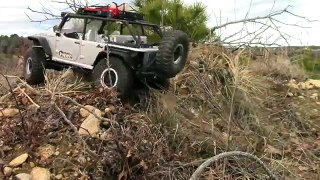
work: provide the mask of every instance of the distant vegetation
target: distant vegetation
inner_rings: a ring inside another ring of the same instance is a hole
[[[13,34],[9,36],[4,35],[0,35],[0,54],[15,55],[22,56],[27,48],[31,45],[31,43],[27,38],[18,36],[17,34]],[[1,57],[3,57],[2,55]]]

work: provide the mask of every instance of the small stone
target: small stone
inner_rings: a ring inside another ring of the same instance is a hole
[[[99,139],[107,141],[108,140],[112,139],[112,135],[106,132],[104,132],[100,134]]]
[[[21,168],[13,168],[13,172],[16,174],[20,173],[18,172],[21,171]]]
[[[6,108],[8,109],[0,110],[0,117],[12,117],[18,114],[19,112],[19,110],[15,108]]]
[[[8,177],[12,175],[13,169],[9,167],[4,167],[3,171],[5,176],[7,176]]]
[[[318,93],[313,93],[310,98],[314,99],[315,100],[319,99],[318,98]]]
[[[50,180],[50,171],[47,169],[39,167],[34,167],[31,172],[31,179],[34,180]]]
[[[86,163],[86,158],[82,156],[80,156],[77,161],[81,164],[82,164],[82,165]]]
[[[102,112],[98,109],[92,106],[88,105],[84,106],[90,111],[91,111],[95,112],[96,115],[101,116],[102,114]],[[80,112],[81,117],[85,118],[89,116],[91,113],[86,110],[87,109],[82,108],[81,107]]]
[[[317,105],[320,105],[320,102],[316,102]]]
[[[71,151],[69,151],[65,153],[67,154],[65,155],[70,155],[71,153]]]
[[[53,154],[56,156],[57,156],[61,153],[58,151],[57,151]]]
[[[31,175],[25,173],[21,173],[16,175],[15,174],[15,178],[18,180],[31,180]]]
[[[103,123],[102,124],[107,127],[108,127],[112,124],[108,121],[103,121]]]
[[[53,154],[54,156],[55,151],[55,147],[49,144],[42,146],[38,148],[38,151],[41,158],[41,160],[45,160],[49,159]]]
[[[291,92],[288,92],[287,95],[287,97],[293,97],[295,95]]]
[[[304,82],[300,82],[298,85],[299,88],[303,90],[307,89],[306,88],[306,84]]]
[[[312,112],[314,113],[318,113],[318,110],[317,109],[313,109]]]
[[[111,113],[111,108],[107,107],[106,109],[105,107],[105,113]]]
[[[35,163],[31,162],[30,161],[29,165],[31,168],[35,167]]]
[[[99,133],[100,131],[100,120],[95,117],[94,115],[90,114],[84,121],[81,125],[79,130],[79,134],[82,135],[95,135]]]
[[[111,107],[107,107],[105,110],[105,113],[115,113],[116,112],[116,108],[113,106],[109,106]]]
[[[302,96],[298,96],[298,98],[304,100],[302,99],[306,99]]]
[[[24,154],[23,154],[19,156],[12,160],[9,164],[9,166],[14,167],[16,167],[24,163],[28,157],[28,154],[26,153]]]
[[[309,79],[307,82],[313,85],[314,87],[319,88],[320,88],[320,80]]]
[[[55,176],[55,179],[57,180],[61,180],[63,177],[63,175],[61,174],[59,174]]]

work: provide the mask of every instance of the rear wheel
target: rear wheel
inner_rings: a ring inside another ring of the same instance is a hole
[[[122,59],[115,57],[110,57],[108,62],[107,58],[101,59],[95,67],[94,67],[92,76],[95,85],[98,86],[109,89],[111,89],[115,88],[119,93],[121,97],[124,97],[128,95],[132,87],[133,83],[133,75],[132,70],[123,63]]]
[[[39,84],[44,82],[45,78],[44,77],[44,73],[45,69],[44,62],[46,58],[44,51],[40,48],[29,48],[26,53],[25,55],[24,64],[24,76],[26,80],[27,83],[33,85]]]

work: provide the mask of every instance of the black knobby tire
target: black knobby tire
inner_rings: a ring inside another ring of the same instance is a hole
[[[33,48],[31,47],[26,51],[24,60],[23,71],[24,77],[27,83],[33,85],[39,84],[44,82],[45,78],[44,75],[45,67],[44,63],[46,58],[45,53],[42,48]]]
[[[92,74],[92,76],[95,86],[109,88],[113,88],[112,86],[114,85],[114,87],[118,92],[120,97],[127,97],[132,87],[133,83],[133,74],[131,69],[123,63],[122,59],[112,56],[109,59],[109,66],[106,58],[100,60],[94,68]],[[116,84],[111,84],[110,83],[110,75],[111,77],[111,81],[113,82],[117,81]],[[115,79],[117,76],[117,80]],[[102,75],[104,74],[105,76]],[[105,79],[102,78],[104,77]]]
[[[171,78],[173,77],[181,71],[184,67],[186,63],[188,57],[189,45],[189,40],[187,34],[181,31],[178,30],[173,32],[166,35],[161,43],[159,47],[159,51],[157,53],[155,62],[156,66],[155,68],[158,74],[163,78]]]

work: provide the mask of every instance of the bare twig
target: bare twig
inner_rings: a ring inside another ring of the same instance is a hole
[[[229,25],[241,23],[246,22],[256,22],[258,20],[271,19],[275,19],[272,17],[280,15],[284,13],[288,13],[296,17],[304,19],[310,21],[308,22],[312,22],[315,20],[309,20],[305,17],[297,15],[288,11],[288,8],[292,6],[289,5],[284,9],[278,11],[272,12],[270,14],[263,16],[259,16],[251,18],[246,18],[234,21],[232,21],[213,27],[212,30],[214,30],[219,29],[225,27]],[[303,27],[305,26],[300,26],[295,24],[295,26]]]
[[[217,155],[211,158],[210,158],[200,165],[195,172],[194,172],[189,180],[197,180],[201,173],[209,166],[214,162],[220,160],[220,159],[228,157],[241,156],[257,162],[260,166],[264,169],[271,179],[276,180],[278,179],[263,162],[257,157],[249,153],[238,151],[232,151],[230,152],[225,152]]]
[[[13,89],[9,81],[8,77],[1,73],[0,74],[0,75],[4,77],[9,87],[10,91],[10,92],[12,95],[15,101],[17,109],[18,109],[21,120],[22,126],[24,133],[29,135],[29,141],[31,141],[31,137],[30,132],[27,131],[27,127],[26,124],[24,117],[22,114],[20,107],[19,108],[19,103],[16,97]]]
[[[0,102],[4,102],[5,99],[9,98],[9,97],[12,93],[11,92],[14,92],[19,89],[18,87],[12,90],[9,90],[10,92],[2,96],[0,99]]]
[[[240,47],[244,46],[248,47],[256,45],[265,46],[282,46],[277,41],[283,40],[288,46],[289,44],[288,38],[296,39],[295,37],[284,31],[280,30],[281,25],[302,28],[311,28],[297,23],[289,23],[276,18],[282,15],[287,14],[295,18],[301,19],[308,22],[315,22],[318,20],[311,20],[306,17],[293,13],[288,9],[291,7],[290,5],[283,9],[276,11],[273,10],[275,6],[275,0],[270,11],[268,14],[263,16],[249,17],[249,13],[251,9],[251,3],[248,11],[243,19],[221,23],[211,29],[213,31],[217,30],[220,32],[218,36],[221,38],[222,34],[221,29],[231,25],[240,24],[244,24],[240,30],[236,30],[236,32],[221,39],[218,38],[216,42],[224,45]],[[261,27],[252,29],[247,27],[247,24],[262,25]],[[269,37],[263,37],[269,29],[273,31]]]
[[[107,119],[97,115],[94,110],[91,110],[84,106],[80,104],[71,98],[67,96],[60,94],[60,96],[58,96],[68,100],[77,106],[84,109],[89,112],[95,117],[100,120],[105,122],[106,121],[112,121],[109,119]]]
[[[62,117],[65,122],[69,125],[76,135],[79,141],[86,147],[88,147],[88,146],[81,136],[79,134],[77,129],[73,123],[69,120],[65,114],[58,106],[53,100],[51,103],[54,107],[59,113]],[[86,148],[86,149],[91,156],[92,154],[92,156],[97,158],[99,156],[94,152],[92,151],[88,148]]]
[[[38,108],[40,108],[40,106],[36,103],[35,103],[31,97],[23,90],[19,87],[18,87],[22,93],[23,93],[25,97],[27,97],[30,102]]]
[[[37,95],[41,95],[41,93],[37,90],[32,87],[25,81],[20,78],[21,77],[16,76],[6,75],[7,78],[14,78],[20,81],[22,84],[21,86],[24,86],[28,89],[33,93]]]

